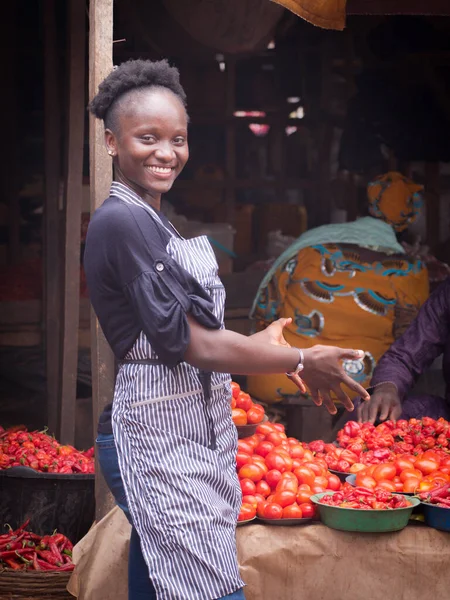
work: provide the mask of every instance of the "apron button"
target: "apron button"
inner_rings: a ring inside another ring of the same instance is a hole
[[[160,262],[156,264],[156,269],[159,273],[160,272],[164,270],[164,266],[162,262],[161,264]]]

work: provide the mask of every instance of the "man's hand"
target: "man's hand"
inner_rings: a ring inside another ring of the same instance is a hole
[[[374,423],[377,419],[378,414],[381,421],[388,419],[397,420],[400,416],[402,409],[397,387],[392,383],[383,383],[376,387],[369,402],[362,403],[357,409],[357,416],[358,422],[369,422]]]

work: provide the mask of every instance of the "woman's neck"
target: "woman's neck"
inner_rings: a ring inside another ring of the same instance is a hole
[[[122,184],[131,189],[138,195],[148,204],[153,208],[159,211],[161,210],[161,194],[155,195],[150,194],[147,190],[140,186],[128,180],[123,174],[118,167],[114,167],[114,180]]]

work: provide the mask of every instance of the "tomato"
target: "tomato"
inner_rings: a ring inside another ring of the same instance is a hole
[[[256,516],[256,506],[253,506],[249,504],[242,504],[238,518],[238,521],[244,521],[252,519]]]
[[[367,489],[372,490],[376,487],[377,483],[375,479],[372,477],[361,472],[356,475],[356,484],[358,487],[362,487]]]
[[[326,491],[326,488],[323,486],[318,485],[314,485],[310,487],[313,494],[317,494],[322,493]]]
[[[255,433],[251,436],[246,438],[246,440],[253,448],[254,450],[263,440],[264,442],[264,436]]]
[[[289,453],[292,459],[302,459],[304,456],[305,451],[302,445],[298,444],[290,444],[289,449]]]
[[[253,404],[253,402],[249,394],[246,393],[241,391],[237,396],[236,399],[236,407],[243,410],[247,412],[248,411],[252,408]]]
[[[323,476],[325,471],[325,469],[320,465],[316,462],[311,461],[307,462],[304,461],[303,466],[307,467],[313,471],[316,477],[317,476]]]
[[[426,457],[424,456],[417,459],[414,464],[414,468],[420,471],[422,474],[427,475],[433,472],[438,470],[440,465],[440,461],[432,458],[433,457]]]
[[[231,382],[231,389],[233,398],[235,398],[236,399],[239,394],[241,390],[240,385],[235,382]]]
[[[303,465],[293,472],[297,478],[299,483],[302,484],[304,483],[310,486],[312,486],[314,482],[315,477],[315,473],[308,467]]]
[[[406,493],[414,493],[416,489],[420,483],[420,479],[412,476],[406,479],[403,484],[403,491]]]
[[[232,419],[235,425],[239,426],[242,425],[246,425],[247,423],[247,414],[245,410],[239,408],[235,408],[233,409],[232,410]]]
[[[285,433],[285,426],[283,424],[279,423],[274,423],[274,428],[278,431],[282,433]]]
[[[375,489],[381,488],[381,489],[392,492],[396,492],[396,486],[394,482],[390,480],[386,479],[385,480],[381,479],[381,480],[377,481],[377,485]]]
[[[238,474],[240,479],[249,479],[255,482],[255,483],[259,481],[263,478],[265,474],[263,469],[259,465],[253,464],[246,464],[240,469]]]
[[[422,472],[418,470],[414,469],[406,469],[401,472],[400,477],[400,478],[403,483],[409,478],[422,479]]]
[[[257,516],[263,518],[264,518],[264,513],[266,508],[269,504],[270,503],[266,500],[263,500],[265,501],[259,503],[257,507]]]
[[[297,493],[296,500],[299,505],[308,502],[313,494],[311,490],[308,485],[309,490],[303,489],[299,489]]]
[[[276,486],[281,479],[282,475],[280,471],[276,469],[272,469],[267,472],[265,476],[265,480],[272,490],[276,488]]]
[[[231,403],[231,409],[235,409],[236,407],[236,399],[233,397],[232,396]]]
[[[306,449],[305,449],[304,453],[304,457],[303,457],[305,461],[313,461],[314,459],[314,455],[310,450]]]
[[[256,485],[256,493],[262,495],[265,499],[269,496],[271,492],[271,488],[267,481],[261,480]]]
[[[239,439],[237,444],[238,446],[238,452],[243,452],[247,454],[252,455],[254,449],[252,443],[248,441],[248,438],[244,439]]]
[[[381,464],[377,466],[374,470],[373,474],[373,478],[377,481],[384,480],[392,480],[396,475],[396,466],[392,463],[384,463],[386,464]]]
[[[349,471],[350,473],[355,474],[358,472],[363,470],[366,469],[366,465],[365,465],[361,463],[356,463],[352,465],[351,464]]]
[[[287,478],[281,478],[276,487],[276,493],[286,490],[294,492],[296,494],[298,490],[298,482],[296,478],[295,479]]]
[[[243,452],[238,452],[236,456],[236,466],[238,471],[244,465],[249,463],[252,457],[248,454]]]
[[[270,442],[266,441],[262,441],[255,449],[255,453],[263,457],[265,457],[273,450],[275,446]]]
[[[296,503],[295,503],[291,505],[283,508],[283,511],[282,518],[287,519],[301,519],[303,515],[302,516],[302,511],[298,504]]]
[[[315,508],[311,503],[307,502],[303,503],[300,503],[299,506],[302,512],[302,518],[313,518],[315,514]]]
[[[280,454],[273,451],[266,456],[265,460],[267,466],[269,470],[275,469],[280,471],[282,473],[285,471],[290,471],[292,468],[292,459],[287,455]]]
[[[264,518],[269,519],[282,519],[283,509],[280,505],[274,503],[268,503],[264,510],[263,515]]]
[[[256,496],[252,495],[246,495],[242,497],[242,504],[247,504],[255,507],[256,508],[258,504],[258,500]]]
[[[397,475],[393,480],[392,480],[395,486],[396,490],[396,492],[402,492],[403,490],[403,483]]]
[[[327,488],[328,484],[328,478],[322,475],[318,476],[316,476],[313,483],[313,486],[319,486],[325,489]]]
[[[269,422],[265,422],[258,425],[256,431],[257,434],[260,434],[266,437],[269,434],[275,431],[273,424]]]
[[[289,490],[284,490],[279,492],[277,490],[274,496],[273,501],[275,504],[279,504],[282,508],[294,503],[296,500],[296,492]]]
[[[256,424],[261,422],[264,418],[264,412],[259,409],[255,407],[251,407],[247,412],[247,420],[249,424]]]
[[[301,445],[301,442],[296,438],[292,437],[288,437],[287,440],[290,445]]]
[[[398,456],[394,462],[394,465],[396,468],[397,475],[400,475],[401,472],[406,469],[410,469],[413,468],[413,460],[405,457],[406,456]]]
[[[280,446],[284,439],[286,439],[281,432],[277,431],[269,433],[266,437],[266,440],[274,444],[274,446]]]
[[[292,469],[293,471],[299,467],[302,466],[302,461],[299,459],[293,459],[292,462]]]
[[[256,492],[256,487],[255,482],[249,479],[241,479],[240,481],[240,485],[242,492],[243,495],[254,495]]]
[[[340,490],[341,486],[341,482],[338,476],[334,474],[329,474],[328,479],[327,489],[331,490],[336,491]]]
[[[419,484],[417,488],[417,492],[427,492],[434,488],[435,487],[432,482],[422,480]]]

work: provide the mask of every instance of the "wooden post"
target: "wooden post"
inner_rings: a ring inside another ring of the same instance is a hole
[[[2,160],[2,169],[1,186],[3,198],[8,207],[8,234],[7,257],[9,263],[14,264],[20,260],[20,208],[18,196],[18,165],[20,164],[18,156],[17,113],[17,69],[16,60],[18,43],[17,26],[18,10],[17,3],[9,3],[2,8],[2,22],[7,25],[4,29],[3,47],[7,53],[7,59],[3,63],[3,78],[1,105],[2,117],[2,131],[7,143],[7,149]]]
[[[47,405],[47,421],[50,432],[56,434],[58,429],[59,417],[60,375],[61,305],[61,265],[59,192],[61,164],[61,114],[59,86],[57,28],[55,10],[55,0],[48,0],[43,4],[44,36],[44,172],[45,198],[44,205],[44,291],[43,304],[44,308]]]
[[[93,97],[97,91],[99,85],[112,69],[113,15],[113,0],[90,0],[89,57],[89,98]],[[105,405],[112,401],[114,385],[114,357],[95,316],[92,311],[91,324],[91,350],[94,428],[96,428],[99,416]],[[103,124],[91,116],[89,141],[90,147],[90,184],[91,214],[95,211],[109,195],[109,189],[112,177],[111,160],[105,150]],[[97,521],[113,507],[112,497],[103,479],[97,461],[96,468],[96,515]]]
[[[75,414],[78,354],[79,303],[80,287],[80,244],[82,201],[84,127],[86,106],[85,89],[85,6],[78,0],[70,0],[67,6],[67,14],[69,37],[68,60],[67,70],[68,74],[68,105],[67,144],[65,178],[65,221],[64,266],[64,295],[61,384],[61,407],[59,437],[62,443],[73,445],[75,440]]]

